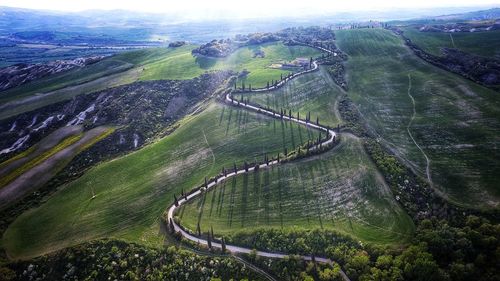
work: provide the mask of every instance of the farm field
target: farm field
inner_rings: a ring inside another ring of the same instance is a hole
[[[485,32],[459,32],[455,33],[435,32],[420,32],[415,27],[412,26],[403,28],[404,34],[407,37],[414,43],[425,51],[438,56],[442,55],[441,48],[454,48],[466,52],[487,57],[500,57],[500,49],[497,47],[500,46],[500,30],[489,31]]]
[[[499,157],[500,107],[500,96],[495,92],[455,75],[425,63],[417,57],[406,47],[401,39],[389,31],[380,29],[366,29],[362,30],[344,30],[336,32],[338,46],[350,56],[346,64],[347,76],[350,89],[349,94],[370,128],[388,148],[405,161],[407,165],[429,181],[443,196],[458,205],[480,209],[497,208],[500,197],[498,186],[500,171]]]
[[[198,224],[203,232],[209,231],[212,227],[216,235],[228,235],[240,231],[251,232],[257,228],[330,229],[350,235],[356,240],[378,244],[402,245],[410,238],[414,228],[412,221],[393,198],[390,190],[365,152],[361,140],[349,134],[343,134],[341,142],[336,148],[321,155],[248,174],[244,174],[223,183],[187,204],[182,206],[178,213],[182,225],[195,232]]]
[[[263,93],[259,93],[243,94],[244,97],[250,99],[250,103],[256,103],[264,106],[269,107],[278,112],[282,109],[291,110],[296,115],[297,110],[303,119],[310,111],[311,119],[314,123],[318,117],[320,123],[326,125],[334,127],[341,122],[337,112],[337,103],[343,92],[334,82],[324,68],[320,66],[320,70],[297,77],[286,84],[281,88],[274,91]],[[235,97],[237,99],[241,96],[237,94]]]
[[[29,149],[0,164],[0,209],[30,193],[35,191],[46,183],[61,170],[79,153],[90,147],[113,132],[115,128],[101,126],[83,133],[82,126],[72,126],[70,127],[63,127],[54,132]]]
[[[159,221],[163,212],[173,201],[173,194],[179,194],[181,190],[187,191],[204,182],[204,178],[213,176],[220,172],[223,166],[230,168],[235,161],[239,166],[245,161],[262,160],[265,153],[272,155],[306,142],[309,137],[317,139],[317,133],[295,124],[289,124],[218,103],[212,103],[202,112],[185,118],[179,122],[180,127],[170,135],[149,146],[121,158],[100,164],[63,188],[38,208],[25,212],[12,223],[4,234],[2,244],[11,257],[22,258],[31,257],[93,239],[105,237],[115,237],[152,246],[162,245],[163,239],[160,233]]]

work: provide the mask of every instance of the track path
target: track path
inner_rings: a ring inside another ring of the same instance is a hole
[[[411,127],[416,115],[416,112],[415,101],[412,95],[411,94],[411,85],[412,87],[411,80],[411,74],[408,74],[409,83],[408,90],[408,95],[410,98],[412,102],[413,108],[413,113],[409,123],[408,122],[407,129],[408,135],[409,135],[413,142],[421,152],[425,158],[426,160],[426,174],[428,181],[432,188],[433,186],[434,188],[433,182],[431,177],[430,166],[430,162],[431,162],[427,155],[424,151],[419,145],[414,138],[410,130],[410,126]]]
[[[255,170],[255,167],[249,167],[247,172],[244,168],[216,177],[216,179],[209,182],[203,187],[198,187],[195,191],[184,197],[180,197],[177,201],[177,203],[170,206],[167,212],[166,217],[167,222],[173,227],[174,232],[178,232],[185,238],[201,245],[208,245],[208,241],[200,237],[198,237],[187,232],[174,220],[175,211],[184,204],[215,187],[220,183],[228,179],[245,173],[249,173]],[[312,151],[317,150],[334,142],[336,138],[336,133],[332,130],[319,124],[315,124],[301,119],[284,115],[282,116],[278,113],[259,107],[234,100],[230,92],[225,97],[226,102],[234,106],[242,107],[260,114],[267,115],[271,117],[278,118],[303,125],[310,128],[322,131],[327,133],[328,138],[320,143],[309,149]],[[284,253],[280,253],[263,251],[255,251],[256,255],[264,257],[282,259],[290,255]],[[226,245],[226,249],[232,253],[242,253],[247,254],[251,253],[253,249],[232,245]],[[279,160],[273,160],[259,165],[259,169],[266,169],[275,165],[279,164]],[[293,78],[287,78],[282,81],[272,88],[266,89],[255,89],[250,92],[262,92],[278,88],[284,83]],[[313,61],[311,69],[298,73],[293,77],[313,71],[318,69],[318,63]],[[323,263],[333,264],[334,262],[328,258],[318,257],[314,257],[315,261]],[[211,244],[213,248],[222,249],[222,244],[212,240]],[[340,273],[342,278],[346,281],[351,281],[341,269]],[[304,260],[309,261],[313,260],[313,256],[299,256]],[[320,48],[322,50],[327,51],[326,49]]]

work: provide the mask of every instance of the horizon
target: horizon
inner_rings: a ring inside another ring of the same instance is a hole
[[[181,3],[172,3],[154,0],[144,0],[139,3],[135,1],[107,1],[103,3],[95,0],[82,2],[53,0],[40,2],[31,0],[0,0],[0,6],[4,7],[64,13],[105,12],[120,11],[134,13],[143,13],[159,15],[175,15],[187,19],[235,19],[268,18],[300,17],[315,16],[325,16],[345,13],[360,14],[371,12],[380,13],[386,13],[396,11],[404,11],[425,12],[435,16],[445,9],[454,10],[450,13],[469,11],[473,9],[487,9],[500,7],[500,2],[487,0],[469,1],[465,0],[455,1],[448,0],[436,2],[427,0],[409,4],[405,2],[394,0],[384,1],[376,0],[372,1],[360,0],[334,4],[324,0],[312,0],[305,2],[294,0],[289,2],[277,1],[268,3],[264,0],[257,0],[252,2],[253,5],[243,9],[230,0],[219,0],[199,3],[195,0],[186,0]]]

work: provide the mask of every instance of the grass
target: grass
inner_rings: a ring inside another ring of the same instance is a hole
[[[249,98],[251,103],[255,103],[269,107],[280,113],[281,108],[292,111],[295,117],[297,110],[302,119],[310,112],[312,122],[319,118],[320,124],[326,125],[334,127],[341,122],[336,110],[338,98],[342,95],[342,91],[333,81],[326,70],[320,67],[320,71],[306,74],[292,80],[283,87],[275,91],[264,93],[243,94],[245,98]],[[235,99],[239,99],[240,95],[236,95]]]
[[[202,232],[214,229],[215,234],[224,235],[240,231],[250,231],[256,228],[330,229],[347,234],[361,241],[377,244],[401,245],[408,241],[414,229],[412,221],[391,196],[392,194],[374,165],[365,153],[361,140],[353,136],[344,134],[340,145],[333,150],[319,156],[248,174],[242,175],[225,182],[180,208],[178,212],[182,225],[195,231],[199,222]]]
[[[455,33],[433,32],[420,32],[415,27],[411,26],[403,29],[405,35],[410,39],[418,46],[427,52],[438,56],[442,55],[441,48],[455,48],[465,52],[487,57],[500,57],[500,30],[489,31],[485,32],[461,32]]]
[[[498,132],[500,131],[500,96],[495,92],[455,75],[428,64],[418,58],[406,47],[401,39],[389,31],[378,29],[363,29],[361,30],[346,30],[336,32],[338,46],[350,56],[346,65],[349,87],[349,95],[357,106],[369,127],[391,151],[395,153],[421,176],[427,178],[425,157],[412,140],[406,129],[409,129],[416,142],[430,159],[430,178],[439,192],[456,204],[472,208],[497,208],[500,197],[498,182],[500,173]],[[415,100],[415,118],[408,128],[414,110],[409,92]]]
[[[309,47],[301,46],[288,46],[284,45],[280,42],[273,42],[258,45],[243,47],[238,49],[226,58],[213,58],[200,56],[195,57],[190,53],[191,49],[184,49],[154,62],[145,64],[143,72],[140,79],[145,80],[170,79],[183,79],[195,77],[203,73],[208,70],[221,69],[227,69],[237,71],[246,70],[250,72],[246,78],[240,79],[239,84],[244,81],[248,87],[249,83],[254,87],[264,87],[268,81],[280,79],[281,75],[290,73],[290,71],[275,69],[268,67],[273,63],[278,63],[284,61],[290,61],[298,57],[316,57],[320,55],[320,51]],[[260,49],[265,53],[265,58],[254,58],[255,51]]]
[[[78,85],[87,82],[106,76],[126,71],[134,65],[113,57],[82,68],[78,68],[48,76],[33,81],[5,91],[0,94],[0,103],[25,97],[39,93],[46,93],[66,87]]]
[[[205,177],[213,176],[220,172],[223,166],[230,167],[235,160],[240,166],[243,161],[262,160],[264,153],[274,154],[306,142],[309,137],[316,138],[318,133],[296,125],[260,116],[250,112],[219,104],[212,103],[204,111],[196,115],[187,117],[180,121],[180,127],[170,135],[157,142],[129,155],[98,165],[90,170],[81,177],[65,186],[40,207],[24,213],[11,224],[4,235],[2,243],[9,256],[16,258],[26,258],[35,256],[92,239],[104,237],[115,237],[152,246],[162,245],[158,221],[163,212],[173,201],[173,193],[179,194],[182,189],[186,191],[202,183]],[[92,193],[97,196],[92,199]]]
[[[89,66],[72,70],[37,80],[0,93],[0,120],[58,102],[70,99],[77,95],[89,93],[141,80],[186,79],[191,79],[208,71],[226,69],[237,71],[247,70],[251,73],[245,78],[240,79],[239,84],[243,79],[248,87],[249,83],[256,87],[262,87],[271,79],[279,79],[282,73],[286,74],[290,71],[268,68],[271,63],[292,60],[298,57],[316,57],[321,53],[317,50],[309,47],[299,46],[286,46],[281,43],[275,42],[241,48],[237,50],[227,58],[194,57],[191,52],[195,45],[187,45],[177,48],[153,48],[121,53]],[[253,58],[254,50],[260,48],[266,53],[266,58]],[[2,103],[11,102],[8,106],[1,107]],[[41,93],[50,93],[45,95],[37,95]]]

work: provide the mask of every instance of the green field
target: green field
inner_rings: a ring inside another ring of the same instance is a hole
[[[250,84],[254,87],[262,87],[266,85],[268,81],[280,79],[281,74],[287,74],[291,71],[270,68],[270,64],[293,60],[298,57],[316,57],[320,55],[320,51],[309,47],[299,46],[288,46],[284,45],[280,42],[274,42],[244,47],[238,49],[226,58],[213,58],[200,56],[194,57],[189,50],[177,53],[151,63],[145,64],[143,72],[140,79],[145,80],[170,79],[183,79],[195,77],[209,70],[220,69],[228,69],[236,71],[246,70],[250,72],[244,80],[247,86]],[[254,53],[258,50],[264,51],[265,58],[254,57]]]
[[[344,30],[336,32],[338,46],[350,56],[346,64],[349,87],[349,95],[357,106],[369,127],[389,149],[401,158],[422,177],[427,178],[425,153],[430,160],[429,173],[432,183],[442,194],[453,202],[473,208],[497,208],[500,197],[498,182],[500,178],[499,148],[500,116],[500,94],[455,75],[430,65],[415,56],[404,44],[401,38],[386,30],[378,29],[365,29],[363,30]],[[422,150],[413,142],[408,130]],[[414,108],[416,113],[411,123]],[[413,108],[412,96],[416,102]]]
[[[232,166],[234,161],[241,165],[245,161],[263,160],[264,153],[274,154],[306,142],[309,138],[317,138],[317,133],[300,126],[265,117],[243,110],[212,102],[204,111],[196,115],[187,117],[180,122],[181,126],[170,135],[138,151],[118,159],[98,165],[73,182],[65,186],[40,207],[24,213],[11,224],[5,233],[2,242],[3,246],[11,257],[17,258],[30,257],[96,238],[107,237],[116,237],[139,243],[158,246],[162,245],[163,239],[159,231],[159,221],[162,214],[173,201],[173,194],[189,190],[203,182],[205,177],[211,177],[220,172],[223,166],[228,167]],[[91,200],[93,192],[97,197]]]
[[[419,30],[411,26],[406,28],[403,28],[404,34],[407,37],[414,43],[425,51],[438,56],[442,55],[441,48],[445,47],[458,49],[465,52],[487,57],[500,57],[500,30],[489,31],[485,32],[460,32],[456,33],[434,32],[419,32]]]
[[[310,111],[311,119],[314,123],[318,117],[320,123],[329,126],[335,126],[340,123],[340,118],[337,113],[337,103],[343,92],[333,81],[326,70],[321,67],[319,71],[306,74],[292,80],[280,89],[271,92],[263,93],[244,94],[244,98],[249,98],[251,103],[256,103],[270,107],[279,113],[281,109],[292,110],[295,117],[298,110],[303,119]],[[239,98],[241,96],[236,94],[235,98]]]
[[[0,103],[1,103],[39,93],[45,93],[70,86],[74,86],[100,78],[125,71],[133,67],[133,65],[121,60],[117,57],[113,57],[82,68],[78,68],[52,75],[39,79],[33,81],[5,91],[0,93]]]
[[[184,79],[191,79],[211,70],[229,69],[236,71],[246,70],[250,72],[246,78],[242,78],[248,87],[249,83],[256,87],[263,87],[272,79],[279,79],[282,73],[287,74],[291,71],[269,68],[270,64],[293,60],[298,57],[314,57],[319,56],[320,52],[313,48],[301,46],[286,46],[279,42],[270,43],[240,48],[226,58],[194,57],[191,52],[195,45],[187,45],[177,48],[154,48],[122,53],[83,68],[79,68],[40,79],[0,93],[0,120],[58,102],[70,99],[77,95],[89,93],[141,80]],[[265,54],[265,58],[253,58],[255,49],[261,49]],[[2,104],[10,101],[9,105]],[[38,95],[42,93],[47,95]]]
[[[400,245],[408,241],[414,229],[412,221],[395,201],[390,190],[365,152],[361,140],[348,134],[343,134],[341,143],[334,149],[324,154],[253,173],[241,175],[221,184],[214,189],[180,208],[178,215],[183,226],[195,231],[199,222],[202,231],[208,231],[212,226],[216,234],[225,235],[240,231],[250,231],[259,227],[310,229],[318,228],[331,229],[350,235],[355,239],[370,243]]]

